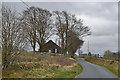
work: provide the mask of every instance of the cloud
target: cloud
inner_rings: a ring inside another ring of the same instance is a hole
[[[85,25],[90,26],[90,28],[94,36],[100,36],[109,35],[113,36],[117,34],[118,34],[118,22],[116,21],[112,21],[108,19],[104,18],[90,17],[92,16],[86,15],[81,15],[77,17],[84,19],[82,20],[84,20],[84,24],[87,24]]]
[[[26,3],[30,6],[34,6],[47,9],[51,11],[56,11],[54,10],[62,11],[64,10],[70,13],[76,14],[77,15],[77,19],[78,18],[84,19],[83,20],[84,25],[86,25],[90,27],[92,34],[89,38],[90,42],[90,50],[92,53],[96,53],[103,54],[105,50],[117,51],[118,45],[117,46],[118,42],[118,3],[116,2],[28,2]],[[8,3],[7,2],[8,6],[12,6],[15,7],[18,12],[22,12],[27,6],[25,4],[17,2],[18,3]],[[83,52],[87,52],[87,43],[88,37],[84,38],[85,42],[82,48]],[[55,37],[50,38],[54,40],[55,40]]]
[[[22,0],[25,2],[109,2],[107,1],[112,2],[118,2],[120,0],[49,0],[51,1],[47,0],[33,0],[35,1],[31,0]],[[21,2],[21,0],[1,0],[1,2]]]
[[[93,53],[97,53],[98,55],[98,53],[102,55],[103,55],[104,51],[109,50],[113,51],[114,52],[118,51],[118,23],[115,19],[115,21],[107,19],[108,18],[101,17],[99,18],[95,16],[96,17],[93,17],[89,15],[82,15],[77,17],[82,17],[80,18],[84,19],[84,24],[88,25],[88,27],[89,25],[92,33],[91,37],[90,35],[89,38],[85,38],[85,40],[84,38],[85,42],[82,48],[82,49],[86,54],[88,47],[88,42],[87,42],[89,39],[90,43],[90,51]],[[117,20],[117,17],[116,18]]]

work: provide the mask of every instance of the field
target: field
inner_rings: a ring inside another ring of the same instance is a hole
[[[8,67],[8,68],[4,70],[2,74],[3,74],[2,77],[5,78],[75,78],[75,76],[76,76],[82,72],[82,68],[80,64],[78,64],[75,60],[71,58],[67,58],[62,56],[48,56],[50,55],[46,56],[36,55],[34,56],[30,54],[29,55],[27,54],[23,54],[19,56],[19,62],[16,64],[12,66],[12,65]]]

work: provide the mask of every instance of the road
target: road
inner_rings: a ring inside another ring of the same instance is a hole
[[[118,77],[113,74],[111,73],[113,72],[111,72],[105,68],[94,64],[90,63],[86,61],[82,58],[77,58],[76,61],[82,65],[83,69],[83,72],[79,75],[75,77],[78,78],[116,78]]]

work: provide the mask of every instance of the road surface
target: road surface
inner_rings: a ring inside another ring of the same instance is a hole
[[[105,68],[94,64],[90,63],[86,61],[82,58],[77,58],[76,61],[82,65],[83,69],[83,72],[79,75],[75,77],[78,78],[116,78],[118,77],[113,74],[111,73],[113,72],[111,72]]]

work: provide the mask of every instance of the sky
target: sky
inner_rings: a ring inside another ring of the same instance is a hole
[[[90,52],[94,54],[98,54],[103,55],[103,53],[107,50],[114,51],[112,52],[117,52],[118,50],[118,3],[116,2],[25,2],[30,6],[34,6],[47,9],[51,11],[56,11],[54,10],[62,11],[64,10],[68,12],[76,15],[78,19],[82,19],[84,25],[90,27],[92,33],[93,34],[87,37],[84,37],[84,43],[81,49],[84,52],[82,53],[87,53],[88,49],[88,42],[89,40],[89,44]],[[11,8],[15,9],[17,12],[21,13],[27,6],[21,2],[12,2],[8,3],[8,2],[4,4],[6,4]],[[57,37],[53,36],[55,37],[51,37],[51,38],[55,43],[55,38]]]

